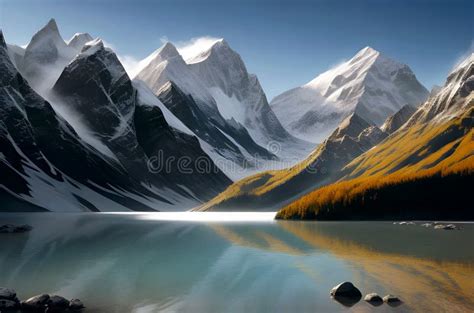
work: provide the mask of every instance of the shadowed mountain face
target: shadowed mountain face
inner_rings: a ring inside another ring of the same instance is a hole
[[[314,145],[291,136],[282,126],[270,106],[256,76],[248,73],[244,63],[238,54],[223,40],[218,40],[209,47],[185,60],[171,43],[167,43],[141,62],[143,67],[134,79],[146,83],[172,113],[186,125],[202,141],[206,143],[205,151],[215,160],[224,160],[233,170],[223,170],[233,179],[239,179],[259,170],[255,164],[268,164],[276,160],[287,165],[278,168],[286,167],[306,157]],[[271,146],[276,144],[286,152],[278,154],[272,151]],[[237,174],[237,169],[243,173]],[[274,168],[270,166],[263,168]]]
[[[396,218],[409,219],[472,219],[473,215],[469,189],[472,184],[474,167],[474,83],[474,53],[458,66],[449,76],[444,87],[424,104],[395,132],[384,141],[348,164],[343,170],[343,181],[314,191],[289,205],[279,212],[279,218],[293,218],[348,219],[352,218],[375,219],[392,219]]]
[[[277,171],[268,171],[237,182],[215,198],[204,205],[196,209],[202,211],[220,211],[244,209],[270,211],[277,209],[299,196],[318,186],[324,185],[336,180],[340,177],[340,168],[384,139],[387,135],[376,126],[370,124],[354,113],[343,121],[330,137],[313,152],[308,159],[289,169]]]
[[[252,155],[266,159],[277,158],[268,151],[255,143],[244,127],[233,120],[225,122],[217,116],[217,120],[211,115],[204,113],[190,95],[186,95],[180,88],[170,81],[161,88],[158,97],[169,110],[200,138],[211,145],[218,153],[224,156],[232,155],[232,160],[241,165],[245,165],[246,159],[238,145],[245,148],[246,152]]]
[[[394,114],[387,118],[387,119],[381,127],[382,128],[380,129],[389,134],[393,133],[406,123],[412,115],[416,112],[416,108],[410,105],[405,105],[398,111]]]
[[[2,210],[14,210],[20,202],[23,209],[71,211],[84,210],[150,210],[162,208],[174,208],[178,210],[213,196],[230,182],[202,150],[196,138],[173,129],[167,124],[159,107],[145,103],[137,103],[137,93],[115,54],[104,48],[100,40],[89,45],[64,69],[54,88],[54,100],[58,106],[67,106],[68,112],[82,112],[77,115],[83,124],[75,122],[73,128],[67,121],[72,115],[67,115],[65,119],[56,113],[48,102],[35,93],[10,61],[2,34],[0,50],[2,112],[1,117],[1,161],[2,173],[6,173],[0,182],[2,202]],[[148,165],[149,158],[154,157],[184,157],[203,159],[213,170],[208,173],[194,175],[177,171],[176,164],[168,171],[153,172]],[[156,132],[154,138],[150,133],[152,128]],[[84,133],[91,135],[84,141]],[[140,128],[136,128],[135,123],[140,123]]]
[[[145,82],[173,114],[177,117],[202,140],[209,144],[216,153],[240,166],[244,165],[249,154],[258,158],[267,159],[275,158],[275,156],[257,143],[250,135],[246,127],[231,117],[227,119],[223,117],[219,109],[218,104],[210,91],[211,77],[207,81],[203,73],[198,73],[198,69],[187,64],[172,43],[168,43],[147,58],[148,63],[136,77],[136,79]],[[230,77],[222,77],[223,82]],[[211,73],[217,69],[210,69]],[[218,72],[213,73],[219,76]]]

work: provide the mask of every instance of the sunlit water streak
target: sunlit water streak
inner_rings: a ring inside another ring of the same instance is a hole
[[[162,221],[189,222],[233,222],[231,223],[240,222],[246,222],[250,223],[255,222],[273,222],[277,212],[159,212],[153,213],[125,213],[139,220]],[[123,213],[100,213],[106,215],[123,215]]]

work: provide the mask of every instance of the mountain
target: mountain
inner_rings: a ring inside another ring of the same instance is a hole
[[[428,91],[418,81],[409,67],[387,57],[370,47],[366,47],[360,51],[351,59],[321,74],[305,85],[289,90],[274,98],[269,104],[285,127],[294,135],[313,142],[321,142],[334,130],[343,118],[355,112],[364,119],[372,122],[379,126],[391,115],[407,104],[417,106],[428,97]]]
[[[370,149],[388,136],[376,126],[367,122],[356,113],[353,113],[342,121],[337,129],[305,160],[291,168],[277,171],[268,171],[246,178],[231,185],[223,192],[207,203],[195,209],[199,211],[226,211],[248,209],[246,210],[271,211],[280,208],[299,196],[317,187],[333,182],[339,178],[341,168],[356,157]]]
[[[474,55],[473,53],[450,73],[444,86],[418,109],[402,127],[382,142],[345,166],[341,181],[314,191],[287,206],[278,213],[278,218],[297,219],[367,219],[472,220],[474,216],[472,209],[471,188],[474,182]]]
[[[303,158],[313,146],[289,135],[283,128],[271,110],[256,77],[248,73],[239,55],[231,49],[225,41],[219,40],[202,53],[185,60],[171,43],[166,44],[141,62],[141,69],[135,78],[146,83],[167,107],[171,111],[209,147],[206,151],[216,161],[224,165],[224,171],[234,179],[242,178],[253,172],[263,170],[256,165],[268,163],[275,166],[280,160],[281,166],[288,166],[288,158]],[[283,148],[278,150],[278,155],[268,147],[275,141]]]
[[[34,35],[27,46],[19,69],[20,73],[24,76],[35,91],[40,92],[51,87],[59,76],[64,68],[74,57],[81,50],[82,46],[68,46],[61,36],[55,20],[51,19],[47,24]]]
[[[23,58],[25,53],[25,49],[19,46],[10,44],[7,44],[8,53],[11,60],[17,69],[21,66]]]
[[[84,45],[88,42],[92,41],[93,39],[91,35],[87,33],[75,33],[72,38],[67,42],[67,46],[74,49],[78,51],[80,51]]]
[[[3,210],[103,211],[142,210],[181,210],[210,198],[231,182],[214,164],[201,148],[197,138],[172,127],[167,122],[158,99],[143,96],[143,90],[137,90],[128,77],[115,54],[104,47],[100,40],[87,44],[81,53],[74,58],[61,74],[53,89],[55,104],[51,104],[36,93],[11,62],[2,33],[0,33],[0,84],[0,142],[0,165],[3,174],[0,183],[0,196]],[[172,157],[179,161],[185,157],[191,160],[199,159],[209,167],[209,172],[185,171],[175,163],[164,169],[157,167],[160,163]]]
[[[395,113],[387,118],[387,119],[381,127],[381,129],[385,132],[390,134],[396,131],[397,130],[407,122],[412,115],[416,112],[416,108],[412,106],[407,104],[407,105],[403,106],[400,110]]]
[[[190,68],[208,89],[215,101],[222,116],[227,119],[233,119],[245,126],[254,140],[262,146],[266,146],[271,141],[283,142],[289,140],[294,140],[282,126],[269,105],[265,94],[256,76],[248,73],[246,67],[239,54],[232,50],[226,41],[222,39],[217,41],[209,48],[201,52],[194,56],[189,57],[186,61]]]

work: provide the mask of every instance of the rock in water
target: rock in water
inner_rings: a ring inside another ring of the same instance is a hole
[[[369,293],[371,294],[367,294],[364,298],[364,302],[365,301],[369,303],[374,306],[379,306],[383,304],[383,299],[376,293]]]
[[[459,228],[456,225],[452,224],[445,225],[441,224],[439,224],[435,226],[434,229],[452,230],[455,230]]]
[[[72,299],[69,306],[70,310],[80,310],[84,308],[86,308],[85,307],[81,300],[77,299]]]
[[[12,310],[16,309],[19,307],[19,303],[15,301],[11,300],[4,299],[0,299],[0,310]],[[1,312],[3,311],[0,311]]]
[[[361,299],[362,295],[360,291],[350,282],[344,282],[332,288],[332,289],[330,293],[333,298],[337,301],[345,306],[349,307],[354,305],[355,304]]]
[[[20,225],[18,226],[10,224],[7,224],[0,226],[0,233],[21,233],[30,231],[33,227],[29,225]]]
[[[63,312],[69,308],[70,304],[69,300],[68,300],[63,297],[56,295],[54,295],[50,297],[48,301],[47,306],[48,307],[47,312],[51,313],[56,312]]]
[[[50,298],[51,297],[47,294],[41,294],[28,299],[22,302],[21,305],[22,309],[29,310],[44,311],[47,305]]]
[[[397,296],[391,295],[390,294],[385,296],[384,295],[383,300],[384,302],[391,306],[399,306],[402,302]]]
[[[332,288],[331,293],[332,296],[355,297],[359,297],[359,299],[362,295],[360,291],[350,282],[344,282]]]
[[[15,290],[8,288],[0,287],[0,299],[10,300],[14,300],[16,298],[16,294]]]

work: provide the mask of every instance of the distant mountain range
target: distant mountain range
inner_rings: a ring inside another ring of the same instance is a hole
[[[306,85],[287,91],[269,102],[256,76],[248,72],[242,58],[221,38],[194,54],[183,57],[172,43],[167,43],[140,62],[134,77],[128,75],[115,52],[100,39],[78,32],[68,41],[63,40],[55,21],[51,20],[33,36],[26,48],[6,43],[2,33],[0,43],[0,168],[0,211],[45,210],[61,211],[188,210],[241,210],[273,211],[288,206],[279,216],[285,218],[321,217],[326,207],[318,201],[322,209],[314,210],[312,194],[356,183],[386,179],[392,183],[403,175],[403,180],[445,173],[456,175],[461,171],[465,180],[467,170],[473,168],[472,127],[473,88],[472,55],[451,73],[445,86],[433,89],[431,94],[420,84],[408,66],[395,61],[368,47],[361,50],[350,60],[318,76]]]
[[[286,170],[260,173],[235,183],[222,193],[196,210],[233,210],[244,207],[254,210],[267,210],[272,211],[287,206],[279,215],[282,218],[316,218],[319,206],[326,205],[328,211],[334,201],[348,202],[347,197],[358,188],[362,181],[372,188],[377,185],[382,178],[391,181],[392,177],[396,177],[400,180],[410,179],[429,174],[462,171],[471,183],[474,164],[474,148],[472,124],[472,114],[474,107],[474,60],[472,54],[452,72],[448,78],[445,86],[432,96],[429,100],[417,109],[406,105],[385,120],[381,129],[363,119],[358,113],[354,113],[340,123],[339,127],[312,153],[308,159]],[[318,188],[340,180],[344,181],[351,180],[319,189]],[[382,208],[379,215],[373,214],[377,218],[384,217]],[[355,178],[369,176],[369,181]],[[461,192],[472,183],[457,189]],[[350,218],[352,212],[348,211],[344,218]],[[342,190],[338,192],[338,186],[345,186]],[[465,201],[460,201],[460,206],[465,205]],[[315,189],[311,194],[302,196]],[[401,194],[395,196],[403,199]],[[447,202],[439,201],[445,206]]]

